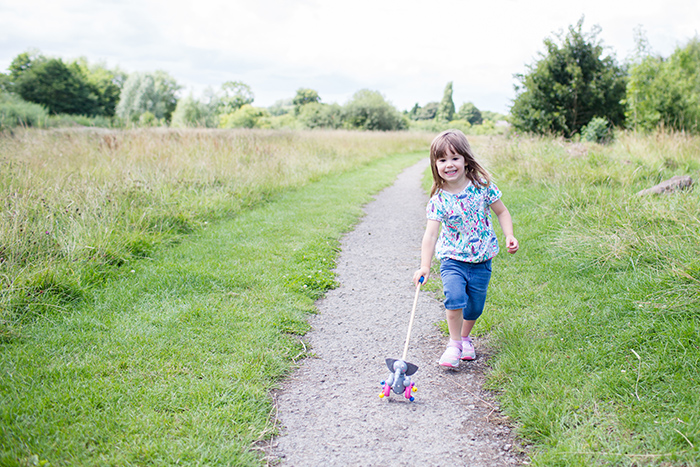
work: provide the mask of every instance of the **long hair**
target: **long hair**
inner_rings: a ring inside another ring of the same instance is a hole
[[[454,154],[460,154],[465,160],[465,174],[468,180],[476,187],[487,187],[491,182],[491,178],[489,172],[478,163],[467,139],[462,131],[455,129],[449,129],[441,133],[432,141],[430,149],[430,161],[433,178],[433,183],[430,195],[431,197],[442,189],[445,181],[439,175],[436,164],[437,160],[446,156],[446,153],[449,148]]]

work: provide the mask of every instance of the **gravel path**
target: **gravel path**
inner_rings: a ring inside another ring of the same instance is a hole
[[[267,446],[268,463],[289,466],[350,465],[354,466],[393,465],[451,466],[456,465],[485,466],[520,465],[523,459],[514,436],[498,411],[493,397],[482,388],[488,355],[482,339],[475,339],[478,358],[473,362],[463,362],[459,370],[444,370],[436,364],[447,341],[435,324],[444,318],[444,307],[428,292],[420,292],[407,360],[420,366],[413,378],[418,389],[413,403],[392,392],[389,398],[379,399],[380,381],[390,376],[384,361],[387,357],[400,358],[403,351],[415,291],[410,278],[420,262],[420,243],[425,226],[426,194],[420,189],[420,179],[428,163],[427,159],[401,172],[394,185],[379,193],[365,208],[366,214],[354,230],[344,237],[336,271],[341,285],[318,302],[319,314],[310,319],[313,330],[305,336],[316,357],[306,359],[275,395],[282,434]]]

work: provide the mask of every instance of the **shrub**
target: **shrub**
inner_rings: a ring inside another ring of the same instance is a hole
[[[18,126],[38,127],[45,126],[48,118],[48,111],[41,105],[24,101],[18,96],[4,93],[0,93],[0,129],[11,128]]]
[[[607,119],[599,117],[595,117],[581,130],[581,140],[589,142],[604,143],[610,141],[612,138],[612,130]]]
[[[176,128],[195,127],[214,127],[218,126],[218,116],[216,113],[216,103],[213,105],[208,105],[195,99],[191,95],[179,100],[172,116],[171,126]]]
[[[299,122],[306,128],[312,129],[317,128],[323,128],[336,129],[342,127],[343,110],[338,104],[323,104],[315,102],[303,105],[300,109],[298,117]]]
[[[220,115],[219,128],[256,128],[260,119],[268,115],[264,109],[253,107],[252,105],[246,104],[239,108],[239,109],[232,113]]]

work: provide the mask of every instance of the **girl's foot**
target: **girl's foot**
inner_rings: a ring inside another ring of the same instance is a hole
[[[458,368],[461,355],[461,350],[456,344],[450,343],[441,357],[439,361],[439,365],[445,367],[454,368]]]
[[[476,356],[475,350],[472,342],[470,337],[468,336],[462,338],[462,343],[461,360],[466,360],[468,361],[475,360]]]

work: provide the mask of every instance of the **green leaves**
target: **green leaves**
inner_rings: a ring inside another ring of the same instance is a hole
[[[700,79],[700,39],[694,38],[683,48],[678,48],[669,59],[665,60],[661,57],[652,55],[646,50],[641,51],[644,55],[630,67],[626,93],[626,97],[628,126],[644,131],[650,131],[661,125],[671,129],[696,133],[700,132]]]
[[[575,26],[570,26],[566,37],[560,37],[559,44],[551,39],[544,40],[547,52],[539,61],[529,67],[529,74],[517,75],[523,86],[515,88],[520,91],[511,110],[514,127],[521,131],[543,134],[555,134],[570,137],[579,132],[593,117],[605,117],[614,125],[621,125],[624,120],[624,108],[621,102],[625,92],[625,73],[612,56],[603,56],[604,48],[597,39],[600,29],[595,27],[588,35],[582,32],[583,17]]]

